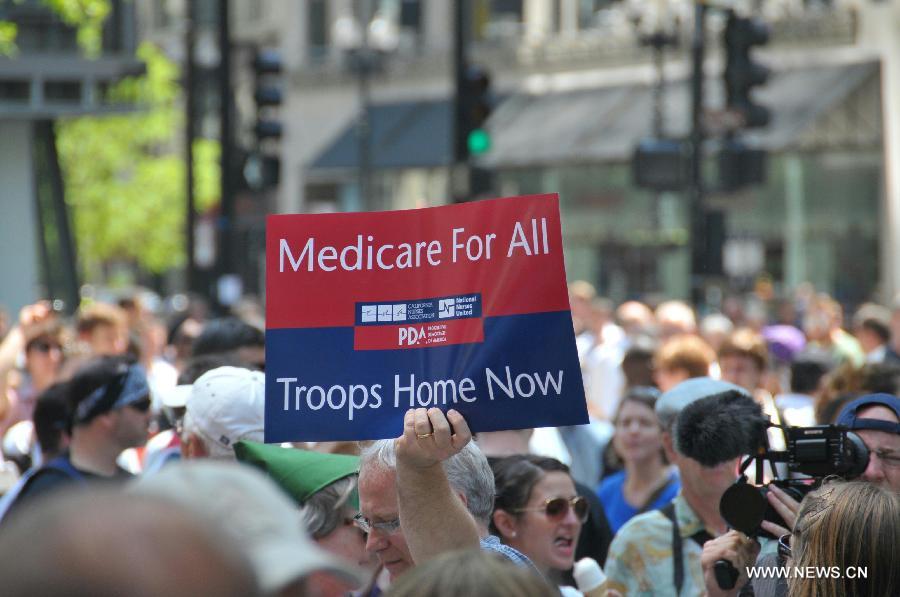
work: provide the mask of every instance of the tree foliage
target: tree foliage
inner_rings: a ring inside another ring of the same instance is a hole
[[[57,14],[64,23],[77,29],[77,38],[79,45],[87,56],[95,57],[100,54],[102,42],[102,28],[105,20],[111,11],[111,0],[42,0],[43,4]],[[16,50],[15,40],[17,29],[14,23],[0,21],[0,56],[15,54]]]
[[[146,63],[146,74],[121,81],[110,90],[109,100],[138,109],[113,115],[80,117],[62,120],[57,125],[57,144],[65,185],[66,199],[71,208],[80,262],[89,278],[96,276],[104,264],[113,261],[132,261],[149,271],[157,273],[185,264],[185,164],[181,149],[184,114],[180,106],[179,69],[154,46],[145,43],[138,49],[138,57]],[[197,140],[194,146],[196,208],[203,212],[217,201],[219,194],[219,144],[209,140]]]
[[[0,56],[7,56],[15,54],[16,48],[15,40],[17,33],[17,27],[15,23],[0,21]]]
[[[46,5],[59,15],[63,22],[77,29],[77,41],[88,56],[96,56],[100,54],[102,39],[102,25],[112,9],[110,0],[41,0]]]

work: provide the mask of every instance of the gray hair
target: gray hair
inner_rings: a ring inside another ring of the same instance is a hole
[[[314,539],[319,539],[328,535],[341,525],[347,517],[351,517],[351,510],[347,502],[357,485],[357,475],[353,474],[338,480],[318,491],[307,500],[301,510],[301,515],[308,531]]]
[[[465,496],[468,509],[477,522],[488,525],[493,511],[495,491],[494,475],[486,458],[474,441],[470,441],[461,451],[444,461],[442,465],[451,487]],[[393,440],[379,440],[364,448],[361,454],[360,468],[361,472],[371,468],[390,471],[396,471],[396,455]]]

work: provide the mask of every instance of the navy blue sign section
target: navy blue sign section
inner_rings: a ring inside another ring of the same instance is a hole
[[[582,383],[572,331],[571,313],[567,311],[484,318],[484,344],[461,344],[417,350],[413,359],[406,350],[349,351],[345,348],[353,345],[353,327],[269,330],[266,337],[267,373],[275,382],[266,385],[266,442],[294,441],[302,428],[302,438],[311,441],[373,439],[396,437],[402,432],[402,415],[408,408],[437,406],[445,410],[453,407],[462,413],[473,430],[486,431],[534,427],[537,421],[542,426],[560,426],[586,423]],[[316,372],[306,380],[296,375],[297,371]],[[307,425],[314,416],[317,425]]]

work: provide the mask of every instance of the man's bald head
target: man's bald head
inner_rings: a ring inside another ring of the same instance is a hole
[[[652,310],[646,304],[636,301],[626,301],[617,308],[615,314],[616,320],[629,336],[633,336],[650,333],[655,322],[655,317]]]
[[[119,595],[185,597],[205,594],[236,597],[259,594],[252,568],[236,546],[175,505],[159,499],[97,489],[59,494],[29,504],[5,525],[0,535],[0,576],[5,597],[55,596],[78,597],[111,597]]]

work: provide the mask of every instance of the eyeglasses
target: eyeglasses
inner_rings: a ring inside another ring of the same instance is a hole
[[[371,522],[360,513],[353,517],[353,521],[357,527],[367,534],[372,532],[373,530],[377,530],[386,534],[392,534],[396,532],[400,529],[400,519],[398,518],[390,521],[380,522]]]
[[[792,554],[790,545],[791,533],[787,533],[780,536],[778,540],[778,544],[777,549],[778,555],[784,558],[790,558]]]
[[[543,506],[531,508],[521,508],[514,511],[517,512],[526,512],[531,511],[542,512],[549,518],[553,520],[561,520],[568,514],[570,507],[579,521],[583,523],[587,520],[589,512],[589,505],[586,499],[580,496],[576,496],[571,498],[557,497],[547,499]]]
[[[880,449],[872,451],[879,459],[884,466],[892,468],[896,467],[900,467],[900,454]]]

